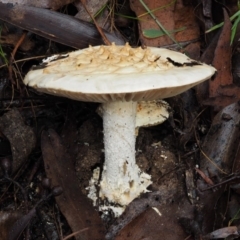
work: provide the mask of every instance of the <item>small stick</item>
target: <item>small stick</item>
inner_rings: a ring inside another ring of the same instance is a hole
[[[13,69],[12,71],[12,66],[14,59],[16,53],[20,45],[21,45],[25,38],[27,33],[27,31],[24,31],[20,38],[16,44],[11,54],[11,55],[8,68],[9,72],[9,77],[12,84],[15,85],[15,81],[13,79],[12,73]]]
[[[212,186],[214,185],[213,181],[207,176],[204,174],[205,173],[200,170],[201,169],[195,168],[196,171],[202,178],[206,183]]]
[[[86,1],[85,0],[81,0],[81,2],[84,7],[86,11],[89,15],[93,21],[97,29],[103,40],[106,45],[111,45],[111,43],[107,38],[103,31],[102,30],[99,26],[97,22],[88,9],[86,5]]]

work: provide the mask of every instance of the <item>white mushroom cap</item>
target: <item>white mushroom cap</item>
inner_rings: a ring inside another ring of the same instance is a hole
[[[174,96],[181,93],[205,80],[210,78],[216,71],[213,67],[189,59],[186,55],[166,49],[154,48],[150,47],[146,49],[138,48],[132,48],[127,44],[124,46],[98,46],[72,52],[66,55],[57,55],[55,61],[51,58],[45,62],[42,66],[33,69],[25,76],[24,83],[42,92],[65,97],[77,100],[98,102],[119,101],[146,101],[166,98]]]
[[[169,116],[169,113],[170,107],[168,103],[162,100],[158,100],[154,101],[142,101],[138,102],[137,106],[136,123],[136,128],[152,126],[160,124],[166,120]]]

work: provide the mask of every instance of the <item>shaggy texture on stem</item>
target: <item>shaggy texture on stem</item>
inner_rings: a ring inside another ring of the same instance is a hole
[[[137,102],[124,102],[118,101],[103,104],[103,118],[104,134],[105,156],[105,160],[100,187],[100,197],[103,199],[107,198],[111,202],[117,203],[123,206],[125,206],[142,193],[147,191],[146,189],[151,183],[150,177],[148,174],[141,172],[135,161],[135,127]]]

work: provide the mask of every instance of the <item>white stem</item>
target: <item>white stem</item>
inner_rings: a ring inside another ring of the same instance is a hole
[[[118,101],[118,102],[103,103],[103,120],[104,134],[105,156],[105,161],[100,186],[100,197],[114,203],[117,203],[123,206],[128,204],[135,198],[139,196],[143,192],[147,192],[146,188],[151,184],[150,176],[145,173],[142,173],[136,164],[135,157],[135,127],[137,102],[122,102]]]

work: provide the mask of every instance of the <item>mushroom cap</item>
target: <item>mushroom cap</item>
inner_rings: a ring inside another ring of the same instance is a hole
[[[169,116],[170,107],[167,102],[166,102],[162,100],[157,100],[155,101],[141,101],[137,103],[136,125],[136,128],[152,126],[160,124],[166,120]]]
[[[117,46],[114,44],[110,46],[101,46],[91,47],[81,50],[75,51],[65,55],[56,55],[45,60],[42,65],[33,68],[26,76],[24,80],[25,84],[30,86],[41,92],[48,93],[54,95],[66,97],[77,100],[93,102],[124,101],[147,101],[171,97],[181,93],[198,84],[210,78],[217,71],[212,67],[207,65],[190,59],[184,54],[166,49],[149,47],[145,49],[139,48],[132,48],[127,44],[124,46]]]

